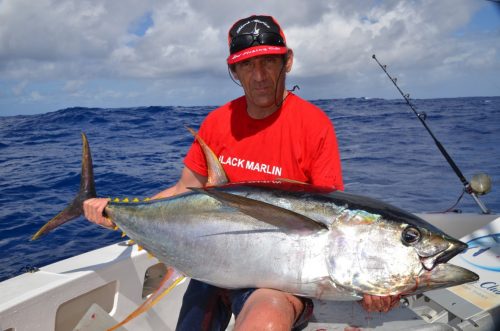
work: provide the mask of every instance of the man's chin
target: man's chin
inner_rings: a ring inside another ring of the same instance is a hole
[[[267,108],[272,106],[275,105],[276,101],[274,95],[274,93],[263,93],[255,92],[257,93],[253,93],[252,98],[253,103],[257,106],[263,108]]]

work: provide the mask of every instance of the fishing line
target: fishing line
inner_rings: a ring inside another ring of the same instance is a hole
[[[242,85],[234,79],[232,72],[233,72],[230,67],[230,65],[227,66],[228,69],[228,73],[232,81],[237,85],[241,87],[242,87]]]
[[[443,211],[431,211],[428,213],[433,214],[442,214],[452,212],[457,213],[461,213],[463,212],[459,209],[455,209],[455,207],[459,204],[463,197],[466,191],[462,189],[461,193],[454,204],[450,207]]]
[[[275,100],[275,104],[279,109],[288,97],[290,94],[291,93],[287,93],[285,97],[283,99],[279,104],[276,104],[276,97]],[[294,85],[291,90],[288,90],[288,92],[294,92],[296,90],[300,90],[300,87],[298,85]]]
[[[275,95],[275,104],[278,108],[279,109],[285,101],[287,97],[288,97],[290,93],[287,93],[285,97],[283,98],[282,98],[281,102],[277,103],[277,96],[279,81],[283,72],[283,69],[285,69],[288,58],[289,60],[288,53],[284,55],[283,60],[283,65],[278,76],[277,83],[276,82],[274,97]],[[297,88],[300,90],[300,89],[298,85],[294,85],[292,89],[287,91],[292,92]],[[285,75],[283,79],[287,79]],[[284,84],[286,83],[285,81]]]
[[[275,103],[274,101],[275,104],[278,108],[279,109],[284,102],[287,97],[288,97],[288,92],[287,94],[284,98],[281,95],[282,100],[278,104],[277,99],[278,98],[277,96],[278,88],[282,73],[286,66],[286,63],[288,59],[288,56],[285,55],[283,58],[283,64],[278,76],[278,78],[276,82],[274,95]],[[284,78],[282,79],[285,79],[285,75]]]
[[[417,112],[415,107],[410,101],[410,95],[404,93],[397,84],[397,78],[390,75],[387,70],[387,65],[382,65],[378,60],[374,53],[372,57],[386,74],[391,81],[399,92],[403,97],[408,105],[423,125],[434,141],[438,148],[462,183],[464,187],[465,192],[471,195],[482,211],[483,213],[488,214],[489,210],[485,206],[479,199],[469,183],[461,171],[448,153],[443,146],[438,140],[430,129],[426,122],[426,115],[423,111],[422,113]]]
[[[457,211],[453,209],[458,205],[465,193],[465,189],[464,191],[463,189],[461,194],[457,200],[454,205],[453,205],[443,212],[444,213],[450,212],[453,211]]]
[[[275,104],[278,108],[279,109],[288,97],[290,94],[291,93],[287,93],[285,97],[278,103],[277,100],[278,96],[277,96],[279,81],[283,72],[283,70],[286,66],[286,64],[288,60],[288,54],[286,54],[283,58],[283,65],[278,76],[277,83],[275,87],[275,94],[274,92],[275,100]],[[300,88],[298,85],[294,85],[291,90],[288,90],[288,92],[293,92],[297,89],[300,90]],[[285,75],[283,79],[287,78],[285,77]]]

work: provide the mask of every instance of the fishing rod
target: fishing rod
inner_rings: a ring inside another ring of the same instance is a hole
[[[390,75],[387,70],[387,65],[382,65],[373,53],[372,57],[377,63],[385,73],[405,100],[407,105],[411,108],[414,113],[423,125],[434,141],[436,145],[462,183],[464,187],[464,191],[471,195],[481,210],[485,214],[489,214],[490,212],[486,206],[478,199],[478,194],[483,194],[488,192],[482,192],[474,190],[461,171],[446,150],[433,133],[429,127],[426,122],[426,113],[419,113],[411,102],[410,99],[410,95],[403,92],[397,84],[397,78]],[[479,184],[479,186],[484,186],[483,184]],[[489,191],[489,188],[486,190]]]

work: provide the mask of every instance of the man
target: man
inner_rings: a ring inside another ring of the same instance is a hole
[[[291,70],[293,62],[293,51],[287,47],[284,33],[278,23],[271,16],[252,16],[238,21],[230,28],[228,39],[230,51],[227,63],[234,78],[240,82],[245,94],[210,113],[200,127],[199,134],[220,160],[228,177],[231,182],[285,178],[309,183],[318,186],[343,189],[340,159],[334,129],[328,118],[320,109],[285,89],[285,75]],[[312,312],[312,300],[271,289],[224,290],[193,280],[185,293],[177,330],[212,330],[225,329],[233,312],[236,316],[235,330],[289,330],[307,321]],[[207,183],[207,165],[199,144],[194,142],[186,157],[180,180],[173,186],[157,194],[153,198],[168,197],[188,191],[187,187],[201,187]],[[109,227],[114,225],[102,215],[107,199],[89,199],[84,204],[85,216],[91,221]],[[367,310],[385,310],[391,305],[391,301],[369,296],[363,301]]]

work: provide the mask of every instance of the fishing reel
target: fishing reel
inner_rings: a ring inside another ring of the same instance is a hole
[[[492,180],[490,176],[488,174],[484,173],[479,173],[472,176],[470,183],[470,190],[474,193],[478,195],[484,195],[490,192],[492,188]]]
[[[471,195],[471,196],[475,201],[484,214],[488,214],[491,212],[481,201],[478,196],[486,194],[491,191],[492,185],[492,181],[490,176],[484,173],[479,173],[474,175],[469,183],[465,187],[465,192]]]

